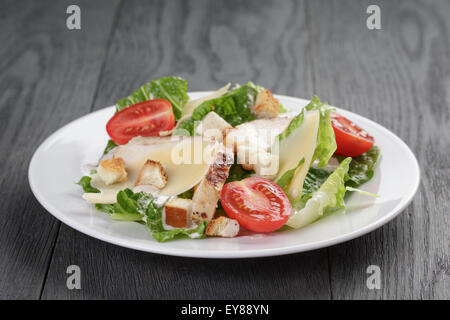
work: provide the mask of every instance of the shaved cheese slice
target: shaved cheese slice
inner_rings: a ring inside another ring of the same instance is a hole
[[[82,197],[88,202],[90,203],[111,204],[116,202],[116,200],[117,192],[104,191],[106,192],[96,193],[84,193]]]
[[[188,115],[190,116],[196,107],[197,107],[204,102],[210,100],[220,97],[227,92],[230,86],[230,82],[223,87],[212,93],[206,96],[202,97],[198,99],[192,100],[186,103],[183,107],[183,116]]]
[[[275,181],[279,179],[283,174],[297,166],[303,157],[305,160],[304,164],[297,169],[288,187],[288,193],[292,198],[296,198],[302,191],[304,180],[309,169],[316,146],[320,115],[318,110],[305,112],[303,121],[300,127],[296,129],[287,137],[280,142],[279,151],[279,170],[277,175]]]
[[[167,185],[161,189],[159,194],[163,196],[174,196],[184,192],[192,188],[198,184],[207,171],[217,148],[217,144],[212,143],[204,140],[200,137],[185,137],[179,141],[150,145],[141,145],[137,144],[123,145],[117,148],[114,156],[123,158],[125,162],[125,166],[128,176],[127,181],[111,185],[106,185],[97,174],[92,175],[91,185],[100,190],[100,193],[84,193],[83,198],[89,202],[96,203],[112,203],[116,202],[116,196],[118,192],[127,188],[133,189],[140,171],[145,162],[149,159],[161,162],[168,177]]]

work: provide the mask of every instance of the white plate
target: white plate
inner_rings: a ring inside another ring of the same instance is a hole
[[[99,212],[81,198],[82,190],[76,183],[82,175],[82,165],[88,163],[96,163],[108,139],[105,129],[106,122],[114,112],[114,107],[109,107],[87,115],[61,128],[44,141],[34,154],[29,167],[29,180],[32,191],[38,200],[52,215],[73,228],[90,236],[121,246],[149,252],[179,256],[213,258],[238,258],[272,256],[305,251],[329,246],[352,239],[367,233],[383,225],[399,214],[411,201],[419,186],[420,174],[417,160],[406,144],[390,131],[370,120],[350,112],[338,109],[340,113],[354,121],[374,136],[376,143],[381,148],[381,157],[372,180],[360,188],[381,196],[376,199],[353,193],[346,198],[347,207],[346,212],[338,212],[300,230],[245,236],[230,239],[218,238],[211,238],[196,240],[179,240],[162,243],[156,242],[142,225],[132,222],[122,222],[111,220],[106,213]],[[279,95],[277,97],[283,105],[292,110],[299,110],[309,102],[306,100]],[[205,95],[209,92],[196,92],[190,94],[192,99]]]

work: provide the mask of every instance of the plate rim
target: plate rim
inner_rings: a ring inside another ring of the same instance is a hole
[[[342,243],[372,232],[397,217],[412,201],[417,193],[421,179],[421,173],[419,164],[416,157],[408,145],[394,133],[388,129],[374,121],[351,111],[335,107],[338,110],[351,114],[352,117],[361,118],[368,122],[379,130],[384,132],[394,139],[396,143],[401,144],[407,151],[410,159],[417,172],[417,178],[411,192],[405,200],[400,202],[397,206],[390,210],[389,214],[382,217],[369,224],[362,227],[347,234],[335,236],[327,239],[307,244],[302,244],[294,245],[278,248],[266,248],[240,251],[232,250],[215,251],[209,250],[185,249],[171,248],[156,242],[154,244],[150,242],[150,246],[115,237],[114,235],[98,232],[80,223],[75,219],[71,219],[61,211],[45,200],[38,190],[36,181],[33,176],[33,171],[39,151],[43,150],[48,145],[50,145],[60,132],[92,115],[115,107],[112,105],[86,114],[70,122],[56,130],[45,139],[35,150],[29,164],[28,171],[28,179],[31,190],[33,194],[41,205],[53,216],[61,222],[78,231],[94,238],[116,245],[131,249],[152,253],[183,257],[215,259],[236,259],[277,256],[310,251]],[[307,99],[284,95],[275,94],[275,97],[285,99],[306,102],[310,102]],[[189,91],[188,94],[198,95],[211,93],[214,91]]]

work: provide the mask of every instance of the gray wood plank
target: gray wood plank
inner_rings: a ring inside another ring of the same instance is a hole
[[[107,64],[100,85],[96,108],[101,108],[115,103],[118,98],[126,96],[142,84],[154,78],[166,75],[176,75],[189,79],[189,91],[217,89],[228,82],[246,83],[250,80],[255,81],[279,93],[306,96],[312,96],[310,61],[311,57],[305,49],[309,40],[305,26],[304,7],[303,2],[291,1],[279,6],[272,1],[215,1],[196,0],[192,1],[152,1],[145,3],[139,3],[128,1],[124,4],[107,58]]]
[[[66,27],[66,8],[72,1],[51,2],[47,1],[1,1],[0,6],[0,76],[0,148],[5,151],[0,154],[1,169],[0,174],[2,205],[2,218],[0,224],[0,299],[37,299],[40,295],[56,238],[60,223],[42,208],[32,194],[28,186],[27,171],[29,160],[37,147],[50,133],[69,121],[89,112],[105,51],[107,38],[114,13],[114,2],[99,2],[78,1],[82,9],[82,31],[69,31]],[[102,24],[97,22],[98,16],[102,16]]]
[[[329,249],[332,297],[336,299],[433,299],[450,297],[450,237],[448,232],[450,223],[448,194],[450,181],[449,164],[450,129],[448,125],[450,88],[450,26],[448,19],[449,1],[375,1],[381,8],[382,30],[371,31],[366,28],[366,8],[374,1],[310,1],[311,29],[315,91],[324,99],[335,105],[346,108],[368,117],[385,126],[400,136],[412,149],[418,158],[422,173],[422,182],[418,194],[411,205],[395,220],[368,235],[355,240]],[[381,290],[369,290],[366,286],[366,268],[371,264],[381,267],[382,283]]]
[[[116,100],[128,94],[143,83],[159,76],[176,74],[188,78],[190,90],[201,90],[217,88],[230,81],[244,83],[250,80],[268,87],[277,92],[300,96],[312,96],[310,61],[311,57],[308,51],[309,39],[305,24],[304,3],[297,1],[284,2],[262,1],[205,1],[154,1],[150,2],[128,1],[121,8],[108,53],[95,104],[96,108],[114,104]],[[240,260],[213,260],[178,258],[144,253],[113,246],[88,237],[67,227],[62,226],[42,298],[80,298],[87,299],[126,298],[131,299],[148,298],[161,299],[252,298],[283,299],[306,298],[329,299],[328,268],[326,250],[275,258]],[[82,290],[68,290],[66,286],[66,267],[71,264],[80,265],[82,273]]]
[[[306,253],[271,258],[215,260],[174,257],[146,253],[119,247],[88,237],[62,224],[56,249],[42,298],[47,299],[250,299],[328,299],[329,293],[326,251],[322,250]],[[67,277],[66,270],[70,264],[79,265],[81,272],[81,290],[69,290],[66,286]]]

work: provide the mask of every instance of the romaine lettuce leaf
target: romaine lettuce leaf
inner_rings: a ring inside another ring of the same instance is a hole
[[[237,162],[237,158],[235,157],[234,161],[230,168],[228,176],[225,183],[236,181],[240,181],[246,178],[251,176],[254,172],[253,170],[247,171],[249,170],[244,170]]]
[[[300,200],[294,202],[292,214],[287,223],[287,225],[297,229],[307,225],[322,217],[326,211],[344,207],[344,196],[346,191],[345,182],[350,163],[353,159],[349,157],[343,160],[338,167],[325,181],[318,190],[311,194],[311,198],[304,203],[304,202]]]
[[[187,199],[192,199],[194,194],[195,189],[193,186],[192,188],[182,193],[177,196],[178,198]]]
[[[76,184],[80,185],[84,191],[84,192],[89,193],[100,193],[100,190],[97,189],[91,185],[91,180],[92,178],[88,176],[83,176]]]
[[[280,103],[279,109],[279,113],[286,113],[288,110]]]
[[[320,114],[319,128],[318,132],[317,143],[313,158],[313,161],[317,159],[319,162],[317,166],[321,167],[325,166],[333,155],[337,148],[335,138],[334,131],[332,127],[330,117],[330,113],[332,109],[327,103],[322,103],[318,97],[314,96],[310,103],[306,106],[305,106],[304,110],[310,111],[311,110],[319,110]]]
[[[322,167],[325,166],[333,155],[337,147],[335,139],[334,131],[331,124],[330,115],[332,108],[326,103],[322,103],[318,97],[314,96],[310,103],[303,108],[301,113],[294,118],[289,124],[287,128],[278,136],[279,141],[280,141],[288,137],[291,133],[302,125],[304,117],[304,113],[307,111],[318,110],[320,113],[319,127],[316,147],[312,161],[319,159],[318,167]]]
[[[208,222],[205,221],[199,224],[196,228],[187,230],[183,228],[168,230],[164,229],[162,221],[162,210],[164,206],[158,206],[155,202],[155,198],[150,194],[143,192],[135,193],[129,189],[121,190],[117,195],[117,202],[113,204],[96,204],[95,207],[99,210],[108,213],[112,219],[124,221],[142,221],[146,222],[146,226],[154,238],[160,242],[182,237],[199,238],[203,237]]]
[[[117,194],[117,202],[113,204],[95,204],[96,209],[105,212],[109,214],[111,218],[115,220],[128,221],[142,221],[144,216],[143,211],[144,210],[142,205],[143,201],[150,199],[151,195],[146,194],[142,192],[140,193],[134,193],[129,189],[124,189]]]
[[[194,134],[195,127],[195,123],[202,120],[209,112],[214,111],[231,125],[234,126],[253,120],[254,116],[251,109],[256,97],[257,91],[249,86],[248,85],[244,85],[229,91],[222,96],[218,98],[210,100],[204,102],[194,109],[192,116],[181,122],[175,131],[175,134],[191,136]]]
[[[258,93],[266,88],[263,87],[255,84],[251,81],[249,81],[247,85],[252,88],[256,90],[257,92]]]
[[[305,178],[302,190],[302,194],[296,199],[296,206],[299,208],[303,208],[307,201],[311,198],[313,193],[317,191],[330,175],[332,173],[325,170],[313,167],[311,167],[308,172]]]
[[[163,242],[174,239],[179,238],[184,238],[188,237],[192,239],[196,239],[203,238],[208,222],[203,220],[196,228],[187,230],[183,228],[168,230],[157,232],[156,231],[152,232],[152,236],[159,242]]]
[[[315,145],[307,144],[309,147],[308,151],[309,155],[306,160],[305,168],[298,175],[296,179],[292,183],[293,185],[289,186],[289,192],[293,198],[297,198],[298,194],[301,190],[304,182],[303,180],[312,164],[317,158],[318,162],[317,167],[322,167],[326,165],[336,149],[336,145],[334,133],[331,123],[330,116],[331,108],[325,103],[321,103],[318,97],[315,95],[308,105],[304,107],[300,113],[295,118],[291,120],[289,124],[285,130],[277,136],[275,143],[279,143],[281,149],[283,146],[283,142],[295,132],[301,129],[304,124],[306,115],[310,112],[316,112],[316,121],[318,121],[318,126],[313,126],[317,131],[317,136],[315,140]],[[277,180],[284,172],[285,168],[280,168],[278,173]],[[302,143],[303,141],[297,142]]]
[[[186,103],[183,108],[183,116],[187,116],[192,114],[193,110],[197,107],[202,103],[206,101],[218,98],[224,95],[228,90],[231,84],[229,83],[217,90],[212,93],[197,99],[191,100]]]
[[[302,112],[292,119],[284,131],[280,133],[277,137],[278,142],[277,140],[276,142],[279,143],[283,140],[285,139],[294,131],[302,125],[304,118],[304,110],[302,110]]]
[[[313,158],[317,143],[317,139],[320,119],[320,113],[317,109],[310,111],[303,111],[290,122],[287,128],[278,138],[280,140],[279,145],[274,147],[279,156],[279,161],[278,171],[275,177],[275,181],[277,180],[289,170],[294,169],[303,157],[305,161],[303,166],[297,169],[293,175],[292,180],[286,189],[291,198],[296,199],[301,192],[306,175],[312,163]]]
[[[304,164],[305,160],[305,158],[302,158],[299,162],[297,166],[291,169],[286,171],[276,182],[286,193],[288,196],[289,198],[289,192],[288,194],[287,189],[292,180],[297,169]]]
[[[350,164],[348,174],[349,178],[346,182],[346,186],[354,188],[357,188],[368,181],[373,177],[374,173],[374,169],[380,154],[380,150],[378,146],[373,146],[370,150],[363,154],[359,156],[353,158],[353,160]],[[336,157],[340,163],[345,157],[340,156],[336,156]]]
[[[103,155],[105,155],[109,152],[116,147],[117,147],[117,144],[115,143],[110,139],[109,141],[108,139],[107,145],[104,150]]]
[[[177,77],[163,77],[149,82],[143,85],[129,96],[120,100],[116,104],[116,111],[120,111],[125,108],[139,102],[154,99],[166,99],[171,103],[175,117],[175,121],[182,117],[182,106],[190,99],[186,92],[187,90],[187,80]]]
[[[360,156],[352,158],[352,161],[350,162],[348,172],[346,176],[345,186],[347,191],[354,191],[362,193],[369,196],[377,196],[357,189],[355,189],[372,178],[374,173],[374,168],[379,157],[380,151],[377,146],[373,146],[368,152]],[[312,197],[312,194],[318,190],[331,174],[329,171],[311,166],[306,176],[303,186],[302,194],[295,200],[297,208],[303,208],[308,200]],[[340,162],[347,158],[340,156],[333,156]]]

